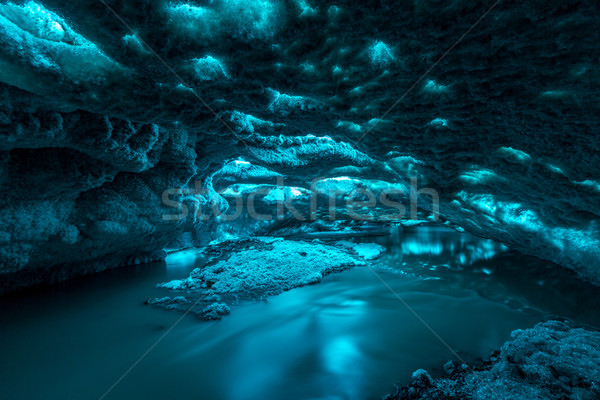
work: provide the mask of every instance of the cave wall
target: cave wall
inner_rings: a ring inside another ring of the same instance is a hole
[[[314,0],[221,0],[188,2],[134,1],[79,2],[50,0],[0,3],[0,181],[5,189],[0,204],[0,270],[4,289],[164,257],[163,249],[173,244],[202,244],[228,232],[250,233],[266,228],[241,221],[227,226],[190,217],[174,221],[162,218],[173,211],[163,200],[164,190],[186,188],[179,197],[192,211],[201,204],[227,207],[213,186],[219,182],[273,182],[273,176],[282,174],[290,185],[307,188],[315,177],[344,174],[359,179],[377,179],[404,186],[415,175],[421,186],[434,188],[440,195],[440,216],[478,235],[493,238],[519,250],[564,265],[593,280],[600,281],[600,246],[598,201],[600,197],[598,116],[600,16],[596,1],[395,1],[329,2]],[[255,176],[224,165],[239,157],[265,170]],[[201,196],[190,192],[199,182],[205,190]]]

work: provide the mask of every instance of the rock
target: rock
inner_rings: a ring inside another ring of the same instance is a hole
[[[456,369],[455,365],[453,361],[448,361],[443,367],[444,371],[448,374],[451,375]]]
[[[413,374],[413,383],[407,386],[396,388],[395,393],[386,396],[386,400],[409,399],[466,399],[481,400],[491,398],[545,400],[574,399],[597,399],[600,395],[600,387],[596,384],[600,378],[600,332],[581,328],[575,328],[562,321],[547,321],[529,329],[513,331],[511,340],[505,343],[494,360],[478,360],[469,367],[458,369],[447,368],[450,362],[443,367],[451,377],[431,379],[424,370],[419,370]]]
[[[411,376],[411,378],[415,381],[417,381],[421,383],[426,386],[430,386],[433,384],[433,380],[426,370],[422,369],[417,369]]]
[[[316,243],[286,240],[280,240],[258,246],[254,248],[235,252],[227,259],[202,269],[195,269],[188,278],[164,283],[157,286],[173,290],[190,290],[194,288],[209,288],[211,298],[217,294],[239,294],[243,296],[256,299],[266,296],[273,296],[293,288],[319,282],[325,275],[343,270],[351,266],[365,265],[364,261],[337,247]]]
[[[215,320],[220,319],[224,316],[230,314],[230,307],[223,303],[213,303],[202,310],[199,314],[200,317],[206,320]]]
[[[154,298],[150,298],[146,300],[146,304],[153,305],[164,306],[164,307],[168,306],[186,304],[190,302],[184,297],[182,296],[177,296],[172,298],[170,297]]]
[[[256,301],[265,301],[270,297],[291,289],[320,282],[326,275],[342,271],[353,266],[365,265],[365,261],[342,247],[327,245],[320,243],[267,238],[262,237],[247,241],[239,241],[237,251],[232,242],[226,245],[232,253],[225,259],[219,261],[212,265],[194,269],[186,278],[159,284],[156,286],[173,291],[185,291],[187,298],[179,297],[147,300],[147,303],[184,311],[190,306],[180,307],[190,302],[189,297],[196,297],[198,306],[206,306],[201,311],[195,313],[204,319],[217,319],[230,313],[229,305],[238,304],[239,298]]]

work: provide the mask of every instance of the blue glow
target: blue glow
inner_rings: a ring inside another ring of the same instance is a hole
[[[263,0],[222,0],[213,2],[208,6],[198,6],[182,3],[169,3],[165,9],[172,25],[182,33],[198,40],[207,39],[217,39],[223,36],[228,35],[238,38],[250,39],[255,38],[265,39],[273,35],[279,27],[279,5],[273,1]]]
[[[429,125],[434,126],[448,127],[448,119],[436,118],[431,121],[430,121]]]
[[[559,167],[549,163],[545,165],[547,166],[547,168],[554,173],[562,175],[565,175],[564,171],[560,168]]]
[[[574,182],[575,184],[589,188],[594,190],[598,192],[600,192],[600,182],[591,180],[586,180],[577,182],[579,181]]]
[[[515,163],[523,164],[531,161],[531,156],[524,152],[510,147],[501,147],[497,152],[504,157],[508,161]]]
[[[362,356],[358,348],[351,337],[341,337],[328,344],[323,353],[324,361],[329,371],[339,374],[351,369],[355,366],[360,364]]]
[[[339,121],[337,125],[338,128],[343,128],[353,132],[359,132],[363,129],[362,128],[359,124],[353,122],[347,121]]]
[[[376,41],[372,46],[369,51],[370,56],[372,64],[381,67],[388,66],[395,58],[392,49],[384,43],[380,41]]]
[[[192,66],[195,73],[196,79],[203,81],[207,81],[214,80],[222,78],[229,78],[224,66],[219,60],[209,55],[208,56],[192,60]]]
[[[550,99],[558,99],[564,97],[568,94],[568,92],[563,90],[548,90],[550,91],[545,91],[541,93],[541,96]]]
[[[317,9],[311,7],[307,0],[295,0],[295,1],[297,5],[300,9],[300,17],[311,17],[317,15]]]
[[[428,80],[425,84],[422,90],[426,93],[435,94],[440,94],[444,93],[448,91],[448,87],[447,85],[443,85],[433,80]]]
[[[466,172],[459,176],[459,179],[466,183],[470,185],[483,184],[497,182],[502,181],[506,181],[506,179],[500,176],[493,171],[488,169],[475,169]]]

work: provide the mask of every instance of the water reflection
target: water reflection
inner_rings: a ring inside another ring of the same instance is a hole
[[[451,268],[460,268],[466,265],[471,265],[477,261],[490,259],[498,254],[508,250],[505,245],[489,240],[480,238],[467,234],[459,234],[447,228],[435,226],[419,227],[407,227],[395,226],[391,228],[390,235],[373,239],[378,243],[388,248],[386,261],[398,263],[416,261],[437,264]]]
[[[185,317],[110,394],[110,399],[153,398],[201,398],[223,400],[337,399],[354,400],[378,398],[392,390],[394,383],[408,383],[411,373],[420,367],[434,372],[454,355],[366,268],[359,267],[325,277],[322,283],[286,292],[265,302],[242,303],[220,322],[202,322]],[[206,264],[207,259],[192,251],[169,257],[166,263],[120,269],[62,284],[60,290],[46,289],[25,295],[0,298],[0,369],[3,373],[0,394],[1,399],[68,398],[99,398],[181,315],[143,305],[143,299],[164,295],[154,284],[187,276],[192,268]],[[440,227],[415,227],[392,231],[390,236],[364,237],[355,240],[377,242],[388,249],[373,265],[385,282],[463,358],[485,356],[508,340],[511,330],[530,327],[551,314],[598,326],[598,288],[581,281],[567,269],[511,251],[493,242]]]
[[[360,364],[362,356],[356,345],[353,341],[352,337],[338,337],[327,344],[323,352],[324,363],[329,371],[337,374],[344,373],[348,370],[352,369],[353,365]]]
[[[202,251],[198,249],[187,249],[184,250],[173,252],[167,255],[165,261],[167,268],[171,270],[180,269],[188,269],[190,264],[199,264],[200,261],[204,259]]]
[[[393,227],[391,235],[366,239],[386,246],[387,251],[379,261],[386,266],[381,270],[406,273],[438,281],[436,291],[452,291],[458,288],[473,290],[483,297],[522,311],[547,317],[558,316],[570,319],[582,324],[600,327],[600,316],[596,311],[600,306],[599,291],[597,287],[581,279],[572,271],[549,262],[513,251],[502,244],[465,233],[460,234],[443,227],[425,227]]]

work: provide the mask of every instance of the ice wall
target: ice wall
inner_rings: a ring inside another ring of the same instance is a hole
[[[159,258],[173,242],[200,243],[221,235],[266,229],[263,225],[243,219],[228,225],[191,218],[164,221],[163,215],[171,210],[162,199],[166,189],[182,189],[181,199],[191,210],[203,203],[227,208],[218,191],[234,183],[273,184],[276,176],[285,176],[287,186],[307,189],[314,178],[321,176],[383,181],[393,185],[406,185],[412,175],[440,194],[440,215],[474,233],[577,270],[591,279],[600,280],[599,217],[600,184],[597,125],[598,103],[598,7],[593,1],[502,1],[493,7],[493,1],[340,1],[334,4],[318,0],[106,1],[80,3],[62,0],[3,2],[0,6],[0,178],[5,192],[0,201],[0,267],[5,287],[57,279],[119,265]],[[239,159],[269,171],[263,175],[222,168]],[[206,191],[201,197],[189,193],[199,180]]]

